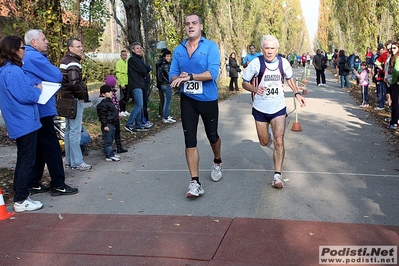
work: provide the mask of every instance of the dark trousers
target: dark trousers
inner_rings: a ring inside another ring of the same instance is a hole
[[[391,119],[390,123],[391,125],[396,124],[398,124],[399,114],[399,85],[397,84],[392,84],[390,89],[391,95],[392,104],[391,107]]]
[[[159,85],[158,89],[159,97],[160,101],[159,99],[159,108],[158,112],[160,117],[164,117],[163,116],[164,100],[165,101],[163,92],[161,88],[161,85]]]
[[[14,202],[24,201],[29,195],[28,184],[29,181],[32,177],[32,171],[34,166],[36,153],[37,131],[34,131],[16,139],[17,149],[17,160],[14,173],[14,182],[13,186],[15,194],[14,195]]]
[[[234,90],[238,91],[239,90],[238,85],[238,77],[231,77],[229,87],[229,91],[233,91]]]
[[[143,123],[145,118],[145,122],[147,122],[149,120],[147,107],[148,97],[148,88],[144,88],[143,91],[143,114],[142,112],[144,119],[143,118]]]
[[[120,126],[120,121],[119,119],[115,125],[114,124],[115,128],[115,135],[114,133],[115,137],[114,136],[115,140],[115,141],[117,148],[121,148],[122,147],[121,143]]]
[[[362,104],[369,104],[369,98],[368,89],[368,85],[362,85],[361,87],[360,85],[362,97]]]
[[[318,86],[320,83],[321,80],[322,82],[322,84],[326,84],[325,70],[323,69],[316,69],[316,81]]]
[[[112,146],[114,138],[115,138],[115,125],[109,124],[108,125],[109,131],[105,131],[103,127],[101,128],[102,132],[102,143],[104,154],[106,158],[110,158],[114,156],[115,156]]]
[[[42,126],[37,132],[37,138],[36,157],[35,164],[33,170],[33,178],[29,181],[28,187],[33,187],[39,185],[42,178],[45,164],[46,164],[51,178],[50,186],[63,186],[65,183],[65,174],[63,166],[62,155],[58,137],[57,136],[54,127],[54,116],[48,116],[40,119]]]
[[[127,84],[123,90],[121,86],[119,86],[120,90],[120,99],[119,104],[121,113],[122,111],[125,112],[126,110],[126,106],[129,100],[129,95],[127,86]]]

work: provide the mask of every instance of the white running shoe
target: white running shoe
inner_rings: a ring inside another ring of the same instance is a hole
[[[120,161],[120,157],[113,156],[113,157],[106,158],[105,160],[108,162],[115,162]]]
[[[130,113],[127,111],[125,111],[123,112],[125,116],[130,116]]]
[[[92,166],[83,162],[83,163],[75,167],[70,167],[74,170],[77,170],[84,171],[92,169]]]
[[[14,209],[16,213],[21,212],[38,210],[42,208],[43,206],[43,204],[39,201],[33,201],[29,196],[26,200],[21,203],[15,202],[14,205]]]
[[[277,174],[277,172],[274,176],[272,183],[272,187],[279,189],[282,189],[284,186],[282,181],[282,177],[281,174]]]
[[[213,163],[211,174],[211,178],[214,182],[218,182],[222,177],[222,163],[219,164]]]
[[[169,116],[166,120],[165,118],[162,119],[163,123],[174,123],[177,121],[172,118],[170,117]]]
[[[192,180],[190,183],[189,188],[189,190],[186,194],[186,198],[197,197],[204,193],[204,189],[203,189],[202,185],[198,184],[196,180]]]
[[[274,136],[273,137],[273,132],[271,127],[270,124],[268,128],[269,136],[269,141],[266,146],[269,147],[272,145]]]

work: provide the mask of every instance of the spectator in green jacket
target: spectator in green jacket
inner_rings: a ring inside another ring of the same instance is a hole
[[[120,89],[120,100],[119,104],[120,108],[120,116],[128,116],[131,114],[130,113],[126,111],[126,104],[128,103],[129,99],[129,95],[127,86],[128,82],[128,72],[127,74],[128,67],[127,54],[126,50],[122,50],[121,53],[120,57],[121,57],[116,63],[115,69],[116,75],[116,76]]]

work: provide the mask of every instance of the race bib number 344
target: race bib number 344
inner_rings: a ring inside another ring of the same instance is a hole
[[[262,97],[263,99],[272,98],[276,98],[278,97],[281,92],[282,94],[282,88],[280,84],[276,83],[268,83],[265,90],[263,93]]]
[[[184,92],[187,94],[203,94],[203,86],[202,81],[186,81],[184,84]]]

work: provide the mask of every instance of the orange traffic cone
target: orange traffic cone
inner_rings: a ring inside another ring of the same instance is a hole
[[[298,122],[294,122],[292,126],[292,129],[290,130],[295,131],[302,131],[301,126],[302,125]]]
[[[7,212],[3,196],[2,190],[0,187],[0,220],[4,220],[8,219],[16,213],[13,212]]]

